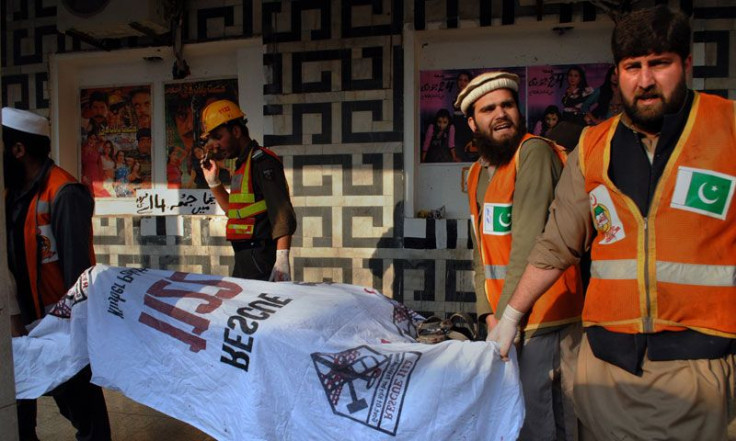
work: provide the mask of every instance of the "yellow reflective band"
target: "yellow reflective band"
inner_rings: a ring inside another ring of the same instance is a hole
[[[234,209],[228,210],[228,218],[233,219],[244,219],[260,213],[266,211],[267,207],[265,199],[260,201],[243,208],[238,209]]]
[[[592,262],[591,267],[591,277],[599,279],[620,280],[633,280],[637,279],[637,260],[633,259],[622,259],[620,260],[597,260]]]
[[[245,230],[243,231],[239,231],[242,233],[246,233],[252,231],[254,227],[253,225],[232,224],[227,226],[228,229],[237,230]]]
[[[708,286],[731,287],[736,286],[736,266],[728,265],[716,265],[690,264],[675,262],[656,261],[656,273],[657,281],[661,282],[701,286]]]
[[[231,193],[229,196],[229,203],[253,203],[255,199],[255,195],[252,193]]]
[[[255,196],[253,193],[249,193],[248,185],[251,178],[250,170],[251,166],[251,156],[252,150],[248,154],[244,169],[243,175],[243,179],[241,179],[241,187],[238,192],[233,191],[236,189],[231,189],[228,200],[231,203],[253,203],[255,200]]]
[[[506,273],[507,267],[503,265],[485,265],[484,270],[485,278],[495,280],[502,280],[506,278]]]

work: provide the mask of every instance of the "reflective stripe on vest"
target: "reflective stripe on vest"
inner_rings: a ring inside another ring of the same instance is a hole
[[[736,284],[736,266],[728,265],[717,265],[691,264],[672,262],[667,262],[657,261],[656,266],[657,281],[661,282],[699,286],[732,287]]]
[[[252,224],[232,224],[227,226],[227,228],[232,230],[236,230],[238,234],[244,234],[248,233],[252,234],[253,233],[254,225]]]
[[[251,171],[252,157],[254,153],[253,148],[248,153],[246,161],[236,172],[234,176],[238,178],[233,180],[234,185],[239,180],[241,186],[232,188],[228,198],[229,204],[229,208],[227,212],[228,220],[226,227],[226,238],[231,241],[236,240],[247,240],[251,239],[254,233],[255,221],[255,216],[267,211],[267,204],[265,198],[255,202],[256,197],[253,188]]]
[[[40,200],[37,202],[36,213],[40,215],[43,214],[49,214],[50,212],[50,204],[48,201]]]
[[[736,282],[736,266],[728,265],[715,265],[693,264],[657,261],[656,266],[656,272],[657,280],[661,282],[701,286],[734,286]],[[621,260],[600,260],[592,262],[591,269],[591,276],[599,279],[618,280],[637,280],[637,261],[633,259],[623,259]]]
[[[255,199],[255,195],[253,193],[249,193],[231,193],[229,196],[229,203],[253,203]]]
[[[591,277],[600,279],[619,280],[628,280],[637,279],[637,261],[634,259],[622,259],[618,260],[596,260],[591,263]]]
[[[485,278],[487,279],[500,280],[504,280],[506,277],[507,266],[503,265],[484,265],[484,270]]]
[[[235,173],[242,175],[240,182],[240,188],[232,188],[228,198],[229,204],[238,204],[253,203],[255,200],[255,196],[252,189],[251,174],[251,161],[252,149],[248,154],[245,164]],[[242,174],[240,172],[242,169]]]
[[[255,203],[254,203],[246,207],[238,209],[232,209],[228,210],[228,217],[232,219],[242,219],[246,218],[251,217],[267,210],[266,202],[265,199]]]

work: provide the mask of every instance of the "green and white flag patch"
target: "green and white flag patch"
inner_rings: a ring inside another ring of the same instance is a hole
[[[483,207],[483,234],[498,235],[506,235],[511,234],[511,222],[512,204],[485,203]]]
[[[689,211],[723,220],[726,218],[736,186],[736,178],[729,175],[709,170],[686,167],[679,167],[674,191],[670,207],[674,208]]]

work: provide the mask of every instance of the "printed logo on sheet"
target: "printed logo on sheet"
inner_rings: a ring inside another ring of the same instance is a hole
[[[82,273],[75,283],[67,292],[51,309],[47,314],[61,318],[70,318],[72,307],[78,303],[87,300],[90,274],[93,266]]]
[[[723,220],[726,218],[736,186],[736,177],[708,170],[685,167],[678,167],[676,182],[670,206],[673,208],[688,211]]]
[[[508,203],[504,204],[496,203],[484,203],[483,208],[483,234],[496,235],[506,235],[511,234],[512,212],[512,204]]]
[[[317,374],[325,392],[327,399],[335,414],[348,418],[394,437],[398,432],[405,396],[410,383],[410,378],[421,356],[420,352],[382,353],[366,346],[360,346],[337,353],[315,353],[311,354]]]
[[[600,185],[589,193],[590,207],[594,225],[600,236],[599,244],[605,245],[614,243],[625,238],[626,235],[623,224],[620,219],[616,210],[608,190],[604,185]]]

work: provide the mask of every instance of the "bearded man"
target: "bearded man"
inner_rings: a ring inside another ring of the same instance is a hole
[[[736,373],[736,212],[733,196],[736,189],[736,104],[728,99],[689,90],[685,81],[694,64],[690,52],[691,31],[687,16],[662,5],[629,13],[616,23],[611,42],[625,112],[584,131],[563,173],[544,233],[538,240],[522,278],[491,338],[499,344],[503,356],[512,344],[520,315],[532,308],[542,292],[579,259],[585,249],[591,248],[591,280],[586,293],[583,317],[585,332],[576,368],[574,398],[584,440],[634,439],[703,440],[727,440],[729,423],[734,420]]]
[[[563,150],[550,141],[529,135],[519,108],[518,93],[519,76],[505,72],[488,72],[474,78],[459,95],[455,104],[468,119],[480,157],[471,167],[468,177],[469,206],[474,229],[476,288],[479,319],[492,331],[500,317],[504,314],[508,300],[522,274],[535,239],[543,230],[556,185],[566,159]],[[578,267],[572,266],[545,294],[530,312],[520,317],[518,353],[519,366],[526,407],[526,417],[519,440],[557,439],[562,440],[575,440],[577,423],[572,404],[572,369],[581,337],[582,284]]]

